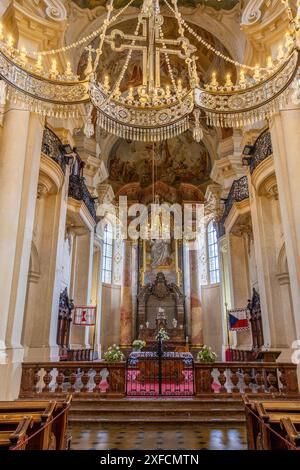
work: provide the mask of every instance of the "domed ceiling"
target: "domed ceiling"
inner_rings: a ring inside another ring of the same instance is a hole
[[[204,5],[220,10],[220,9],[229,10],[238,4],[239,0],[179,0],[177,4],[188,7],[194,7],[199,4]],[[100,6],[104,6],[106,4],[106,0],[71,0],[75,3],[82,8],[86,8],[93,9]],[[120,8],[124,6],[129,0],[115,0],[114,4],[115,8]],[[142,3],[141,0],[138,0],[133,3],[133,6],[138,6]]]
[[[196,53],[198,74],[201,80],[205,82],[209,81],[213,71],[217,71],[218,78],[222,79],[227,73],[231,74],[233,80],[236,79],[236,68],[221,59],[212,52],[194,40],[192,36],[187,34],[188,38],[193,45],[197,47]],[[103,81],[105,74],[111,78],[119,76],[127,56],[127,51],[119,52],[112,51],[111,47],[105,43],[98,70],[98,80]],[[135,87],[142,84],[142,72],[141,53],[138,51],[133,51],[126,73],[120,87],[121,91],[123,91],[131,86]],[[169,57],[175,79],[180,78],[185,86],[188,84],[188,76],[186,64],[175,55],[170,55]],[[199,26],[193,25],[193,29],[200,35],[210,44],[223,53],[230,57],[229,52],[217,38],[210,33]],[[175,18],[165,17],[163,26],[164,38],[176,38],[178,27],[177,22]],[[136,18],[124,21],[113,27],[121,30],[126,34],[134,34],[137,22]],[[161,55],[161,86],[171,85],[168,67],[164,55]],[[80,59],[78,67],[78,75],[83,79],[88,57],[88,52],[84,51]],[[97,48],[100,39],[96,38],[91,44],[93,48]]]
[[[202,186],[208,183],[211,166],[209,154],[204,144],[195,142],[190,131],[177,137],[154,145],[154,152],[152,143],[148,144],[140,142],[125,141],[121,139],[117,141],[110,154],[108,162],[109,177],[107,183],[111,184],[116,193],[123,186],[129,183],[139,182],[142,187],[146,187],[152,184],[154,175],[154,181],[160,181],[176,188],[182,183],[188,183],[197,186]]]

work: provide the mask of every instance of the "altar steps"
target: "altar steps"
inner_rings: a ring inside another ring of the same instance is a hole
[[[186,422],[209,423],[241,423],[245,422],[244,409],[240,398],[235,399],[226,397],[222,398],[202,398],[183,399],[148,398],[104,399],[94,400],[75,398],[72,404],[70,415],[70,422],[75,422],[121,423],[151,423],[156,422],[173,423],[177,422],[182,423]]]

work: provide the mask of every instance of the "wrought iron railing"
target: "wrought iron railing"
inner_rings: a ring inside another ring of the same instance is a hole
[[[92,197],[86,185],[84,177],[79,175],[72,175],[71,173],[69,180],[69,196],[77,200],[84,202],[95,221],[97,221],[96,211],[95,204],[95,198]]]
[[[243,176],[243,177],[239,179],[234,181],[231,188],[228,196],[225,202],[224,212],[222,217],[218,225],[218,236],[220,237],[225,234],[225,227],[224,225],[232,207],[235,202],[240,202],[249,198],[248,180],[247,176]]]
[[[267,130],[261,134],[256,141],[254,145],[255,149],[253,155],[250,160],[250,170],[251,174],[252,174],[259,164],[271,155],[273,154],[273,151],[271,139],[271,135],[269,130]]]
[[[67,162],[63,149],[63,146],[61,141],[57,135],[49,128],[45,127],[43,134],[42,147],[42,153],[43,153],[52,159],[57,163],[58,163],[62,170],[65,175]]]

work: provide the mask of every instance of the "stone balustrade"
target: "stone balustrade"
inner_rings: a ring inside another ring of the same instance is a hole
[[[259,394],[291,395],[299,393],[296,365],[285,363],[264,363],[260,362],[224,363],[220,362],[211,364],[195,363],[195,385],[196,395],[200,396],[204,394],[218,394],[222,393],[231,394]]]
[[[108,363],[103,361],[95,362],[76,362],[78,363],[63,361],[65,362],[27,363],[22,363],[22,377],[20,391],[20,398],[32,397],[39,396],[54,397],[70,393],[75,396],[90,395],[94,396],[121,397],[125,396],[126,383],[125,382],[125,362],[115,363]]]
[[[84,362],[22,363],[22,378],[19,398],[52,396],[56,397],[70,393],[75,397],[89,396],[97,398],[104,397],[124,397],[126,393],[126,362],[110,363],[102,361],[92,363],[88,361]],[[296,369],[296,365],[285,363],[265,363],[259,362],[227,363],[221,362],[210,364],[205,364],[196,362],[194,370],[195,396],[221,394],[240,395],[244,394],[295,395],[299,393]]]

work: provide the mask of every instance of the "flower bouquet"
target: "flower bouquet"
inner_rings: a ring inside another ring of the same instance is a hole
[[[141,351],[146,345],[146,341],[142,340],[138,340],[138,339],[133,341],[132,346],[134,351]]]
[[[111,345],[104,354],[103,356],[106,362],[119,362],[124,361],[125,357],[124,355],[120,349],[116,344]]]
[[[160,328],[160,329],[157,335],[156,336],[157,341],[158,339],[162,339],[162,341],[166,341],[170,339],[170,338],[165,329],[164,328]]]
[[[212,351],[211,347],[206,347],[208,346],[204,345],[197,354],[197,361],[204,363],[212,363],[216,361],[217,355],[216,353]]]

